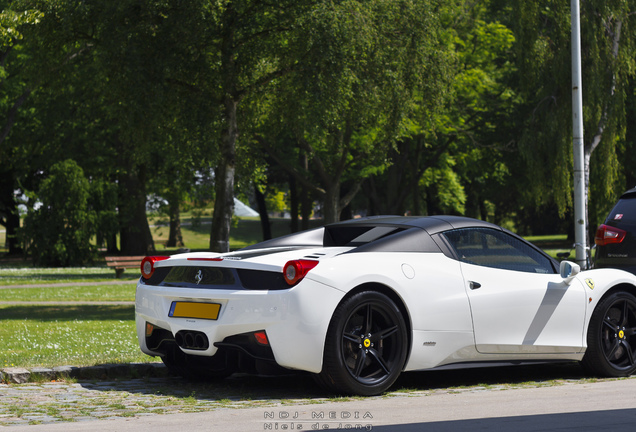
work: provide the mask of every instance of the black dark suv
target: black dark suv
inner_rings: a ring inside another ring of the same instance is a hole
[[[617,203],[610,212],[604,224],[600,225],[597,230],[595,237],[596,251],[594,268],[601,268],[609,267],[614,268],[619,268],[630,272],[636,274],[636,187],[622,194]]]

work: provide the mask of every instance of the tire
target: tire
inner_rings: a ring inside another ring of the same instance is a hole
[[[633,374],[636,369],[636,297],[626,292],[616,292],[602,300],[593,312],[590,322],[587,339],[588,346],[582,362],[584,367],[593,373],[601,376],[614,377],[624,377]]]
[[[328,329],[325,345],[322,371],[315,379],[328,390],[338,393],[368,396],[381,394],[393,384],[400,374],[405,364],[408,340],[406,324],[401,312],[392,300],[384,294],[373,291],[362,291],[345,300],[336,308]]]
[[[217,380],[225,378],[235,372],[234,368],[230,367],[224,356],[215,356],[211,357],[190,355],[185,353],[175,344],[171,348],[167,350],[166,355],[160,358],[171,374],[191,380],[198,380],[202,379],[213,380]]]

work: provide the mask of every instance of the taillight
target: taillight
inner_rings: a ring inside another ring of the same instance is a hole
[[[262,345],[269,345],[269,342],[265,331],[257,331],[259,332],[254,332],[253,334],[257,342]]]
[[[318,264],[318,261],[314,260],[305,260],[302,259],[298,260],[294,260],[287,262],[283,268],[283,272],[285,281],[291,286],[296,284],[305,277],[306,274]]]
[[[155,270],[154,264],[158,261],[164,260],[170,258],[166,256],[147,256],[142,260],[141,265],[141,272],[142,276],[146,279],[150,279]]]
[[[610,244],[617,243],[621,243],[624,239],[626,235],[626,231],[603,224],[598,227],[595,237],[595,244],[599,246],[604,246]]]

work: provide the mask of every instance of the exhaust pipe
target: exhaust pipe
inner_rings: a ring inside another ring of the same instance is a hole
[[[175,334],[175,342],[180,348],[192,350],[207,350],[209,347],[209,341],[206,334],[202,332],[182,330]]]
[[[194,335],[194,346],[199,349],[207,349],[208,344],[207,339],[204,334],[200,333],[198,333]]]
[[[184,345],[184,339],[183,332],[179,331],[175,336],[175,340],[176,344],[180,347],[183,347]]]
[[[187,332],[184,336],[184,343],[186,347],[194,347],[194,336],[191,332]]]

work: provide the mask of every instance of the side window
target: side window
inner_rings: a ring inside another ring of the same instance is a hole
[[[518,239],[501,231],[485,228],[467,228],[444,232],[444,235],[462,262],[488,267],[534,273],[556,273],[550,260],[539,252]]]

